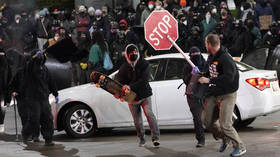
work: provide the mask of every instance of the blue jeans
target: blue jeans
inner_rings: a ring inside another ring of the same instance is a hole
[[[160,133],[156,118],[154,114],[153,114],[151,101],[151,97],[147,97],[149,98],[144,99],[138,104],[130,104],[129,102],[129,108],[133,118],[137,134],[137,135],[140,139],[141,140],[145,140],[145,128],[144,130],[141,108],[141,106],[147,119],[151,132],[152,136],[152,140],[159,140]]]

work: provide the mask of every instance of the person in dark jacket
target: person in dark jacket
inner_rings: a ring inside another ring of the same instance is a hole
[[[51,92],[56,98],[56,104],[58,101],[58,94],[55,82],[52,78],[51,74],[49,73],[48,68],[44,65],[46,60],[46,55],[38,51],[39,52],[34,51],[31,55],[31,58],[26,65],[24,71],[24,78],[19,93],[14,93],[14,96],[19,96],[23,98],[25,103],[27,106],[28,113],[28,117],[27,121],[22,130],[23,143],[28,144],[27,140],[31,135],[36,134],[41,130],[42,135],[45,140],[45,146],[51,146],[55,144],[52,142],[53,134],[53,121],[51,111],[51,107],[48,99]]]
[[[8,102],[7,100],[8,90],[8,86],[11,79],[12,75],[10,67],[8,63],[8,59],[7,59],[5,51],[2,49],[0,49],[0,84],[0,105],[2,105],[3,102],[4,104],[4,105]],[[3,108],[0,106],[0,133],[4,133],[4,125],[5,111],[1,109]]]
[[[236,103],[237,91],[239,87],[239,72],[236,65],[234,61],[225,48],[220,46],[220,40],[218,35],[210,34],[205,38],[205,45],[207,50],[210,54],[208,58],[209,66],[208,77],[201,77],[198,81],[202,84],[209,84],[209,87],[206,93],[206,100],[204,106],[204,113],[202,117],[202,120],[207,129],[211,131],[215,138],[219,138],[223,140],[219,150],[220,152],[224,152],[231,141],[234,149],[230,156],[240,156],[246,153],[246,149],[244,144],[240,138],[238,134],[232,125],[232,118],[234,107]]]
[[[39,14],[40,14],[40,20],[39,18],[36,22],[37,33],[38,47],[41,50],[43,50],[43,45],[49,40],[47,40],[49,36],[49,32],[51,27],[51,23],[50,23],[49,19],[45,18],[46,14],[42,9]]]
[[[204,130],[201,119],[201,116],[203,108],[203,100],[205,100],[201,97],[196,96],[195,94],[187,93],[187,89],[186,88],[187,101],[191,112],[193,116],[194,126],[195,128],[196,138],[198,142],[196,146],[197,147],[203,147],[205,144]],[[193,63],[199,68],[200,72],[205,72],[206,70],[207,64],[200,52],[199,48],[195,47],[192,47],[189,52],[190,58]],[[188,86],[190,83],[190,82],[192,75],[192,67],[188,64],[186,64],[184,68],[183,76],[183,80],[186,85]]]
[[[143,109],[151,130],[152,138],[153,145],[156,147],[160,145],[159,138],[160,133],[155,115],[153,115],[151,98],[152,94],[152,89],[149,84],[148,80],[149,76],[149,63],[145,59],[141,57],[137,46],[133,44],[128,44],[125,50],[126,61],[121,67],[117,75],[116,76],[116,80],[123,84],[124,84],[123,90],[128,89],[134,91],[137,95],[135,102],[129,103],[129,108],[132,115],[137,133],[137,135],[140,139],[139,147],[144,147],[146,142],[145,137],[145,131],[142,118],[141,107]],[[117,94],[116,97],[120,97]]]

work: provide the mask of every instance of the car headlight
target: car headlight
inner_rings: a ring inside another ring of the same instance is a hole
[[[51,95],[49,97],[49,103],[51,104],[55,103],[56,99],[55,101],[55,96]]]

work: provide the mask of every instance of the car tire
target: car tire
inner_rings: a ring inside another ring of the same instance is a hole
[[[245,120],[241,120],[241,117],[239,111],[237,107],[235,107],[234,110],[234,112],[237,117],[237,119],[234,119],[233,117],[233,126],[236,128],[242,128],[246,127],[252,123],[253,123],[256,118],[252,118]]]
[[[255,121],[256,118],[249,118],[251,119],[244,120],[239,122],[238,125],[239,128],[243,128],[246,127]]]
[[[97,124],[95,116],[93,112],[87,107],[83,105],[79,104],[69,109],[65,117],[66,127],[65,125],[65,130],[68,135],[72,137],[80,138],[84,138],[89,137],[96,133]]]

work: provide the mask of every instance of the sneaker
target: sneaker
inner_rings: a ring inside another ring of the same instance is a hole
[[[45,146],[54,146],[56,144],[54,142],[50,141],[45,141]]]
[[[205,142],[203,141],[199,141],[196,146],[198,148],[204,147],[205,146]]]
[[[235,157],[240,156],[246,153],[246,149],[241,149],[235,148],[231,154],[231,156]]]
[[[40,139],[37,137],[33,137],[33,142],[36,143],[40,142]]]
[[[4,124],[1,124],[0,127],[0,133],[4,133],[5,131],[5,129]]]
[[[160,143],[159,140],[154,140],[152,141],[154,146],[155,147],[159,147]]]
[[[228,146],[229,145],[223,142],[220,146],[219,151],[220,152],[224,152]]]
[[[139,145],[139,147],[144,147],[146,144],[145,140],[140,140]]]
[[[220,139],[213,133],[212,134],[213,138],[217,141]]]

